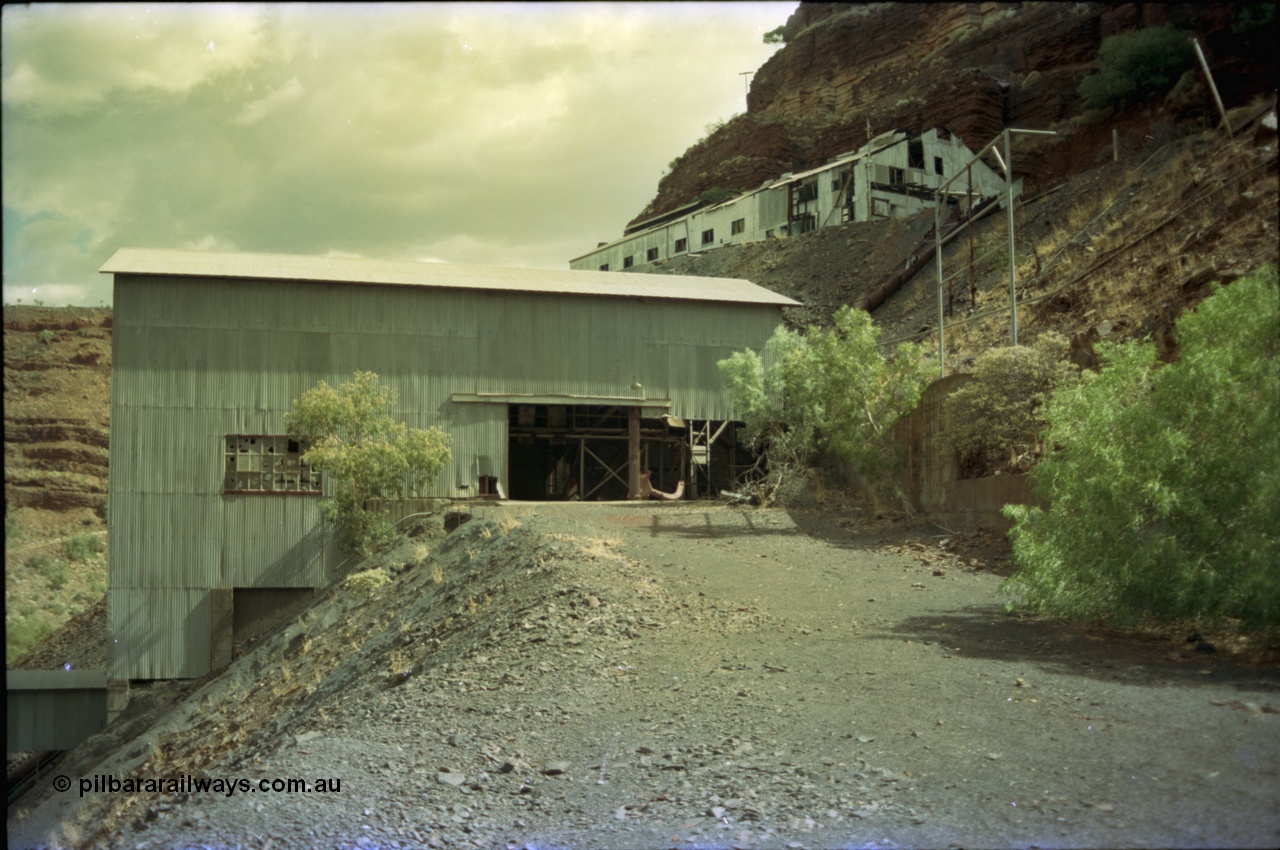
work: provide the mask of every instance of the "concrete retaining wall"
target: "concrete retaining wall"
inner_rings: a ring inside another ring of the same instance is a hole
[[[1029,478],[1023,475],[1000,475],[976,479],[959,479],[959,463],[955,453],[944,445],[941,437],[948,424],[945,399],[971,378],[967,375],[955,374],[936,381],[926,389],[917,407],[894,428],[892,438],[904,455],[900,483],[903,490],[916,508],[943,526],[956,530],[969,530],[979,527],[1009,528],[1012,523],[999,512],[1005,504],[1035,504],[1047,509],[1048,502],[1035,496]]]

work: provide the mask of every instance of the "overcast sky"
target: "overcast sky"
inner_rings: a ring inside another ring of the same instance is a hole
[[[762,34],[784,23],[797,3],[418,4],[4,5],[3,10],[3,301],[92,305],[111,301],[110,277],[96,271],[120,247],[296,253],[555,268],[615,237],[652,197],[666,165],[703,134],[707,125],[745,111],[745,71],[754,71],[778,48],[762,43]]]

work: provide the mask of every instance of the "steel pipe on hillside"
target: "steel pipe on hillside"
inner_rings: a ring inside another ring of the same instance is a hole
[[[902,270],[890,274],[856,304],[857,308],[869,312],[873,311],[899,289],[903,284],[914,276],[935,257],[938,228],[935,220],[935,234],[933,240],[922,240],[919,247],[911,253],[916,257],[915,263],[910,263]],[[994,202],[997,198],[989,198],[974,207],[969,217],[948,223],[942,235],[942,246],[944,247],[956,238],[968,226],[984,217],[996,208]],[[939,211],[935,206],[935,219]]]
[[[1193,46],[1200,65],[1207,80],[1213,97],[1221,115],[1224,126],[1229,136],[1233,136],[1233,131],[1225,107],[1206,59],[1197,38],[1191,36],[1190,41]]]

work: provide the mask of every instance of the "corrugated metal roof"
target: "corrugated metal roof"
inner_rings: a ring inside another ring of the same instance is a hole
[[[107,686],[107,675],[105,670],[84,670],[67,667],[47,670],[6,670],[6,690],[105,690]]]
[[[796,301],[742,279],[665,275],[624,274],[597,271],[534,269],[299,255],[207,252],[120,248],[99,272],[173,276],[185,276],[417,286],[620,297],[628,297],[799,306]]]
[[[867,143],[857,152],[840,156],[824,164],[808,170],[780,178],[770,184],[765,188],[781,187],[820,173],[847,165],[875,155],[898,145],[912,137],[903,131],[890,131]]]

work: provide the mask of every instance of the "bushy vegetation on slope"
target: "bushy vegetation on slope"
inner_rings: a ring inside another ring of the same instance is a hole
[[[880,354],[880,331],[867,313],[844,305],[835,315],[833,329],[810,328],[804,334],[779,326],[765,346],[764,357],[748,348],[718,363],[728,398],[746,425],[746,437],[762,451],[769,470],[757,490],[763,501],[785,500],[806,484],[815,457],[825,451],[848,462],[867,485],[885,484],[895,458],[886,438],[894,424],[915,406],[929,378],[923,347],[903,342],[891,359]]]
[[[1006,506],[1005,513],[1016,521],[1012,534],[1015,558],[1021,568],[1008,583],[1033,609],[1073,618],[1131,622],[1147,618],[1217,622],[1233,619],[1250,628],[1280,628],[1280,290],[1275,267],[1266,267],[1216,292],[1177,322],[1178,360],[1160,368],[1151,342],[1098,345],[1104,368],[1056,394],[1049,404],[1045,457],[1031,473],[1052,507]]]
[[[1096,61],[1099,70],[1083,79],[1078,90],[1088,107],[1095,108],[1130,105],[1170,87],[1193,65],[1194,59],[1189,33],[1167,24],[1107,38],[1100,46]]]

